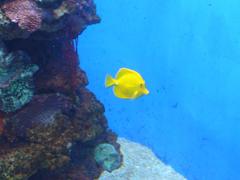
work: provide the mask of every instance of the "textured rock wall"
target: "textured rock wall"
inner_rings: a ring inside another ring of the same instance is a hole
[[[90,180],[98,177],[104,167],[96,163],[94,154],[96,147],[103,143],[112,144],[119,154],[114,160],[108,164],[111,170],[111,163],[117,168],[120,164],[121,156],[119,152],[119,146],[116,142],[116,135],[109,130],[104,115],[104,106],[85,87],[88,82],[86,75],[79,67],[79,60],[74,45],[74,39],[89,25],[101,21],[96,14],[95,6],[92,0],[0,0],[0,7],[0,147],[0,180],[11,179],[45,179],[73,179]]]

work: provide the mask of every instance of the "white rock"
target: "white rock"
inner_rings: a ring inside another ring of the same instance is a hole
[[[99,179],[100,180],[187,180],[183,176],[178,173],[171,167],[166,165],[158,159],[152,151],[148,148],[140,144],[133,142],[130,141],[123,138],[118,138],[118,142],[121,146],[121,151],[124,157],[123,162],[123,164],[119,169],[115,170],[111,173],[104,171],[101,175]]]

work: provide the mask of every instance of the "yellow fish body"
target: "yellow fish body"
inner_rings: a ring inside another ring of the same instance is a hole
[[[105,87],[109,87],[114,86],[113,89],[114,95],[119,98],[128,99],[135,99],[143,95],[146,95],[150,93],[146,87],[144,79],[142,78],[140,74],[133,70],[126,68],[121,68],[117,73],[115,78],[109,75],[106,76],[105,85]]]

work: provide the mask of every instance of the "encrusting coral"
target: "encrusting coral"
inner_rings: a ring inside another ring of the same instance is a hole
[[[12,112],[17,110],[30,101],[34,93],[33,76],[38,69],[38,66],[31,63],[28,55],[21,51],[10,53],[7,52],[3,42],[0,42],[0,110],[6,112]]]
[[[101,144],[100,144],[95,148],[94,155],[96,162],[102,166],[105,171],[111,172],[116,169],[121,165],[121,157],[119,153],[117,151],[113,145],[107,143],[103,143]]]
[[[120,166],[122,159],[116,139],[116,135],[109,130],[104,113],[104,107],[86,87],[88,81],[85,72],[79,68],[78,56],[73,43],[74,39],[89,25],[101,21],[96,14],[95,6],[92,0],[2,0],[0,4],[0,147],[0,179],[7,180],[23,180],[27,179],[34,180],[63,180],[67,179],[76,180],[91,180],[98,177],[105,168],[104,163],[96,162],[95,151],[102,144],[107,144],[113,149],[103,156],[107,157],[114,154],[115,160],[107,166],[111,171]]]
[[[9,40],[19,38],[26,38],[33,35],[37,38],[43,39],[45,38],[50,39],[48,38],[64,37],[66,34],[66,26],[68,31],[71,31],[72,35],[76,36],[86,28],[86,26],[100,21],[99,17],[96,14],[95,6],[92,0],[5,0],[0,6],[0,36],[2,39]]]

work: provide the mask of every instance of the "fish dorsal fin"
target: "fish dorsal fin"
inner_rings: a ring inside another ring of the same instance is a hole
[[[140,74],[133,70],[126,68],[120,68],[116,75],[116,77],[117,79],[122,77],[123,76],[127,74],[133,74],[139,77],[140,78],[141,78]]]

